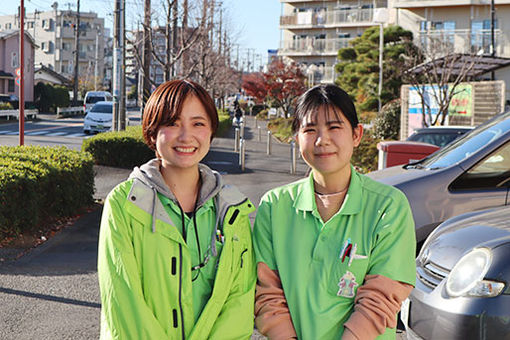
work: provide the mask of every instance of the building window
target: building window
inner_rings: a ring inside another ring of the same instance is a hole
[[[8,92],[14,92],[15,88],[14,84],[14,80],[12,79],[8,79]]]
[[[5,25],[5,29],[11,29],[12,25],[11,23],[6,23]]]
[[[62,46],[63,50],[68,51],[71,49],[71,43],[62,43]]]
[[[19,66],[18,59],[18,53],[16,52],[11,52],[11,67],[13,68],[17,68]]]

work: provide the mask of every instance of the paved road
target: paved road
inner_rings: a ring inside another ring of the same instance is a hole
[[[100,305],[96,270],[98,226],[101,210],[99,206],[94,212],[83,215],[76,223],[17,261],[0,265],[0,339],[91,339],[98,338]],[[224,174],[224,178],[227,183],[238,185],[254,203],[258,204],[261,195],[272,187],[293,181],[304,175],[307,169],[302,160],[298,165],[298,175],[289,175],[289,149],[288,145],[273,144],[273,156],[266,156],[265,138],[259,143],[253,136],[253,120],[248,120],[252,125],[244,129],[247,140],[246,171],[241,173],[238,164],[238,156],[233,151],[233,138],[219,138],[214,140],[211,151],[205,162]],[[112,187],[126,178],[131,170],[97,166],[96,171],[96,199],[103,199]],[[255,334],[253,339],[258,339],[259,335]]]
[[[84,215],[75,223],[17,261],[0,264],[0,339],[97,339],[99,334],[100,303],[96,269],[98,228],[102,206],[98,205],[95,210]],[[253,119],[248,118],[245,132],[246,142],[246,168],[243,173],[238,166],[238,155],[233,152],[234,143],[233,138],[218,138],[213,141],[211,151],[205,159],[205,163],[223,173],[224,180],[228,183],[237,185],[257,206],[262,194],[273,187],[293,181],[305,175],[307,167],[302,160],[298,160],[297,175],[290,175],[290,153],[289,146],[273,142],[271,156],[266,155],[267,134],[263,133],[260,143]],[[96,187],[95,198],[99,200],[104,199],[109,191],[118,183],[126,178],[131,170],[99,166],[95,166],[95,183]],[[265,339],[255,331],[252,340]]]

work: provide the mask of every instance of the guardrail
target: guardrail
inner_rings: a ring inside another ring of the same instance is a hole
[[[84,108],[83,106],[77,106],[79,107],[75,107],[57,108],[57,118],[59,118],[76,115],[83,114],[85,113]]]
[[[19,110],[0,110],[0,117],[7,117],[7,120],[10,120],[11,117],[17,119],[19,119]],[[25,118],[27,118],[32,119],[32,120],[37,118],[38,110],[36,109],[32,109],[34,110],[24,110],[24,114]]]

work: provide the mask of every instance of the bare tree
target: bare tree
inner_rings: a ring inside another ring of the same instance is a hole
[[[239,87],[240,77],[230,66],[231,38],[223,16],[223,10],[222,3],[211,0],[162,0],[161,6],[163,10],[154,13],[153,23],[157,21],[158,25],[151,25],[149,38],[152,51],[153,64],[158,65],[163,69],[164,82],[177,77],[194,79],[215,95],[221,96]],[[130,39],[138,65],[142,65],[140,58],[141,54],[142,42],[139,35],[136,31]],[[157,85],[155,79],[151,78],[151,84]]]
[[[480,60],[480,56],[473,54],[466,54],[457,52],[453,43],[453,35],[448,35],[445,36],[423,37],[421,46],[410,51],[401,56],[404,61],[404,66],[407,70],[404,74],[404,82],[413,86],[421,100],[422,118],[422,122],[423,126],[427,126],[439,124],[444,126],[448,114],[448,110],[452,97],[460,92],[458,85],[462,82],[472,78],[474,68]],[[437,109],[437,114],[433,115],[433,104]]]

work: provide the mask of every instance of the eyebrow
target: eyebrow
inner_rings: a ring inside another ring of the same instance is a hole
[[[345,122],[340,120],[330,120],[332,121],[327,121],[326,124],[327,125],[329,126],[335,124],[341,124],[339,125],[345,124]],[[317,125],[316,122],[312,122],[313,121],[309,122],[305,122],[300,126],[303,127],[312,127]]]

